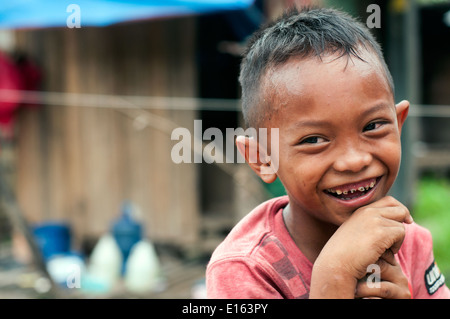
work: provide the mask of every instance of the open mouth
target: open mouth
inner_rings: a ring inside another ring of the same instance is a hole
[[[381,178],[381,176],[376,178],[372,178],[362,181],[355,183],[347,184],[324,190],[325,193],[341,200],[347,201],[355,199],[364,196],[369,193],[374,189]]]

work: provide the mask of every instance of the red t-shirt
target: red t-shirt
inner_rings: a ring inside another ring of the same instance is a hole
[[[282,215],[282,210],[288,203],[288,196],[283,196],[268,201],[258,206],[237,224],[222,243],[215,250],[208,264],[206,274],[207,298],[233,299],[253,299],[308,298],[313,264],[305,257],[296,245],[286,229]],[[445,279],[435,264],[432,249],[432,240],[430,232],[417,224],[405,224],[406,234],[401,248],[396,257],[409,282],[411,291],[414,298],[450,298],[450,292],[445,283]]]

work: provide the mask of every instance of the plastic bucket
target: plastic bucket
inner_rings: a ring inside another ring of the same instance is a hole
[[[66,254],[70,252],[71,242],[70,229],[68,225],[64,223],[54,222],[47,222],[34,226],[33,231],[37,244],[40,248],[43,256],[46,260],[53,256],[57,255]]]

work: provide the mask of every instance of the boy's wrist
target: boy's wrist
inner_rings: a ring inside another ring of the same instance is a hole
[[[356,286],[358,281],[356,277],[342,268],[329,265],[325,265],[315,264],[312,273],[309,299],[316,299],[318,298],[322,299],[326,298],[333,299],[354,299]]]

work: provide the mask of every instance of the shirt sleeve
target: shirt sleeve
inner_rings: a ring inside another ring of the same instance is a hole
[[[414,224],[412,228],[407,232],[407,236],[410,236],[408,253],[410,261],[410,267],[411,280],[413,291],[413,299],[450,299],[450,291],[446,285],[444,276],[440,271],[434,259],[432,237],[431,233],[425,228]]]
[[[207,298],[216,299],[279,299],[284,298],[276,289],[271,280],[269,275],[259,266],[255,264],[250,260],[243,259],[239,260],[233,260],[217,262],[207,268],[206,275],[206,280]]]

